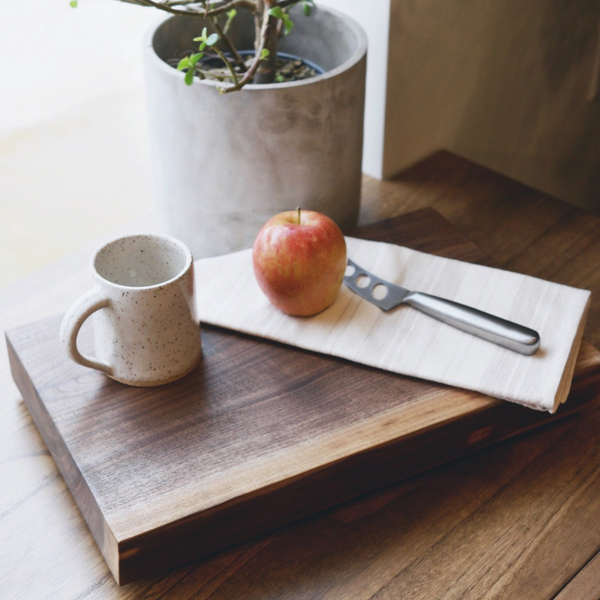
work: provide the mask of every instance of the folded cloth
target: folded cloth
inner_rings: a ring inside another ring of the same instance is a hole
[[[535,329],[541,336],[540,350],[533,356],[524,356],[458,330],[407,306],[385,312],[355,294],[343,285],[337,299],[331,307],[312,317],[290,317],[272,306],[258,286],[253,271],[251,250],[196,261],[199,311],[201,321],[397,373],[463,388],[553,413],[568,396],[590,298],[590,292],[515,273],[431,255],[391,244],[347,238],[348,256],[363,268],[386,280],[406,288],[447,298]]]

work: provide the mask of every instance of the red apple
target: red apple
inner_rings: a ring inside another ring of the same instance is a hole
[[[342,283],[347,263],[345,238],[335,222],[323,214],[313,211],[297,209],[279,214],[267,221],[258,234],[253,247],[253,262],[255,275],[260,287],[272,304],[284,312],[296,316],[309,316],[321,312],[335,301]]]

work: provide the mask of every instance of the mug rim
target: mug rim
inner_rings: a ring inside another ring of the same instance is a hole
[[[99,280],[104,284],[117,289],[129,291],[143,291],[161,288],[171,284],[181,279],[189,270],[193,262],[193,257],[191,252],[187,245],[180,240],[172,236],[166,234],[146,233],[137,233],[122,235],[109,240],[96,249],[91,258],[90,265],[93,276]],[[109,246],[121,240],[141,237],[146,238],[151,238],[164,240],[176,246],[184,252],[185,256],[185,263],[181,270],[173,277],[163,282],[145,286],[129,286],[116,283],[109,280],[102,276],[95,267],[96,260],[100,253]]]

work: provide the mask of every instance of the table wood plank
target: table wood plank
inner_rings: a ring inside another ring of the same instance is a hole
[[[600,555],[596,555],[565,587],[553,600],[597,600],[600,596]]]
[[[585,571],[600,548],[600,499],[597,468],[600,464],[600,414],[598,410],[514,439],[368,496],[264,538],[159,578],[146,580],[118,589],[19,397],[10,377],[4,354],[0,368],[0,560],[0,596],[10,598],[177,598],[251,598],[304,598],[339,599],[396,598],[409,587],[408,598],[552,598],[564,590],[565,598],[594,597],[595,571]],[[381,182],[365,178],[362,224],[432,205],[501,266],[594,291],[585,337],[600,346],[600,219],[448,153],[442,151],[416,165],[393,181]],[[86,250],[20,283],[0,291],[0,323],[3,329],[63,311],[88,284],[83,270],[90,252]]]

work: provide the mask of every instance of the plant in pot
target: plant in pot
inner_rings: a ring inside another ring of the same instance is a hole
[[[167,15],[148,32],[144,46],[151,148],[157,201],[161,218],[168,232],[183,240],[197,257],[212,256],[250,247],[261,226],[273,215],[297,206],[321,212],[334,219],[343,230],[356,226],[360,201],[362,145],[367,40],[358,23],[336,11],[313,5],[313,0],[234,0],[215,2],[192,0],[126,0],[139,5],[156,8]]]

